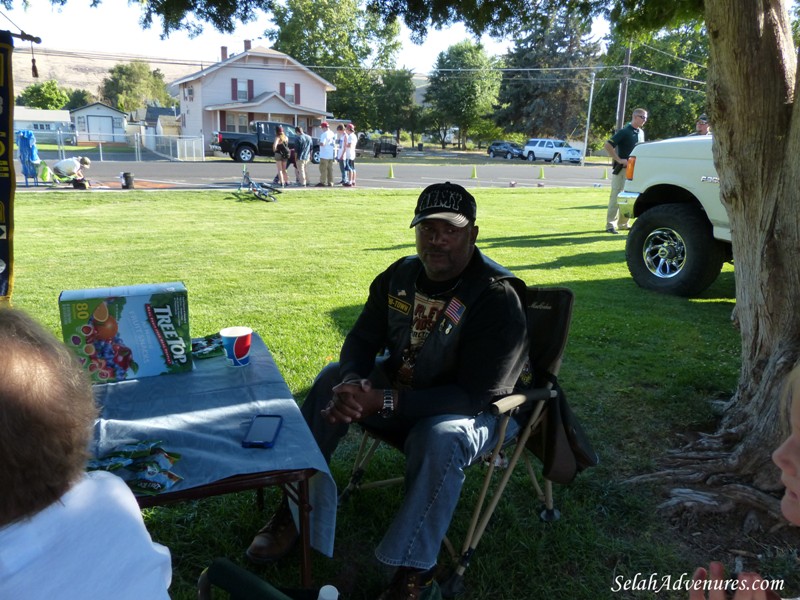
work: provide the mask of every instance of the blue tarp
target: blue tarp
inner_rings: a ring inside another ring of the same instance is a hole
[[[17,143],[19,152],[19,158],[22,166],[23,174],[26,179],[26,185],[28,177],[36,180],[38,176],[38,165],[40,162],[34,133],[29,130],[19,130]]]

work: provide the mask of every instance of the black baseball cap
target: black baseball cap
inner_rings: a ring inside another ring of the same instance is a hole
[[[708,118],[706,114],[701,114],[697,119],[697,121],[707,123],[709,119]]]
[[[475,199],[464,187],[448,182],[429,185],[419,196],[415,212],[415,216],[409,227],[413,227],[425,219],[441,219],[457,227],[463,227],[475,221],[477,210]]]

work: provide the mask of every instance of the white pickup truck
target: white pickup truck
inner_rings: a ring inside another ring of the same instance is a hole
[[[712,160],[712,137],[708,135],[677,138],[637,145],[631,156],[624,190],[619,196],[620,211],[634,221],[626,242],[626,261],[632,277],[640,287],[678,296],[694,296],[708,288],[717,278],[724,262],[732,260],[730,227],[727,213],[720,200],[719,179]]]

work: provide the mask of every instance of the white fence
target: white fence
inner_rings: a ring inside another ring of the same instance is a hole
[[[115,134],[93,134],[92,142],[79,141],[77,151],[74,145],[75,133],[58,133],[56,141],[59,158],[63,158],[77,154],[87,156],[93,160],[123,160],[139,162],[161,158],[170,160],[187,162],[204,161],[204,141],[202,137],[176,136],[134,133],[125,135]]]

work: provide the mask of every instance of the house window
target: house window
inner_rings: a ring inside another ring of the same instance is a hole
[[[121,129],[123,126],[123,119],[120,117],[114,117],[113,120],[113,127],[116,129]]]
[[[33,123],[33,130],[36,131],[47,131],[51,130],[51,124],[49,123]]]
[[[294,86],[290,84],[281,83],[280,88],[282,96],[289,102],[294,103],[295,101]]]
[[[86,131],[86,120],[85,116],[78,116],[77,119],[77,130],[80,131]]]
[[[231,132],[248,133],[249,129],[249,123],[246,113],[238,113],[226,112],[226,131]]]
[[[248,90],[248,80],[243,80],[239,79],[241,80],[237,80],[237,101],[249,101]]]

